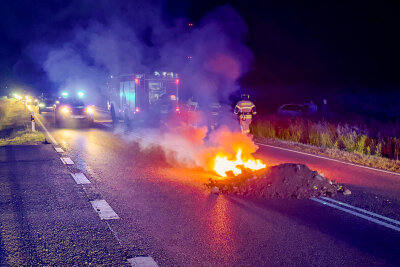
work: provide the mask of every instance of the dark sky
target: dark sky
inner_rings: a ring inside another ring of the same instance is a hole
[[[240,81],[246,86],[276,85],[283,86],[302,86],[332,88],[347,88],[351,86],[366,88],[371,91],[396,90],[400,84],[399,66],[400,54],[399,1],[239,1],[194,1],[172,0],[170,1],[149,1],[161,6],[163,21],[168,24],[180,19],[197,22],[209,11],[220,5],[230,4],[245,20],[248,28],[247,43],[254,54],[254,61],[250,70]],[[66,1],[57,0],[45,1],[25,1],[2,1],[0,12],[0,86],[17,84],[30,86],[35,88],[48,86],[45,72],[27,56],[26,49],[33,43],[59,43],[70,38],[71,30],[78,25],[83,27],[93,20],[101,21],[106,20],[111,16],[137,16],[141,6],[129,9],[130,1],[108,1],[115,4],[100,5],[96,0]],[[118,14],[122,10],[128,10],[126,14]],[[146,42],[146,33],[140,37]],[[114,10],[113,5],[120,6]]]

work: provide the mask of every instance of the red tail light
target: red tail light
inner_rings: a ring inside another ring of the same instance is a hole
[[[179,84],[179,79],[176,79],[176,84]]]
[[[180,108],[178,107],[176,107],[176,112],[180,112]]]
[[[139,79],[137,78],[136,77],[134,81],[136,82],[134,83],[138,85],[139,83]]]
[[[136,107],[135,110],[135,112],[139,112],[140,111],[139,107]]]

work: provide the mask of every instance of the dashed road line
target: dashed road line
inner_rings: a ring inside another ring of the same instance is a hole
[[[53,144],[53,145],[58,146],[58,143],[50,133],[44,125],[40,120],[38,116],[35,116],[35,118],[43,129],[44,129],[47,135]]]
[[[63,164],[68,165],[72,165],[75,163],[70,159],[72,158],[66,157],[62,157],[60,158],[63,163]]]
[[[105,220],[116,219],[120,219],[120,218],[111,207],[105,200],[93,200],[95,201],[90,201],[91,204],[94,209],[98,214],[100,218]]]
[[[152,257],[136,257],[132,258],[129,258],[128,261],[131,265],[131,266],[138,267],[158,267],[157,263],[156,263]]]
[[[64,153],[64,150],[60,147],[54,147],[55,151],[59,153]]]
[[[334,208],[353,215],[364,219],[369,221],[394,230],[400,232],[400,227],[398,227],[394,225],[388,223],[369,216],[358,212],[332,203],[322,199],[316,198],[309,198],[314,201],[330,207]],[[385,218],[390,219],[390,218],[385,217]],[[365,210],[363,210],[364,212],[365,214]]]
[[[280,147],[269,145],[264,144],[256,142],[256,144],[261,146],[273,148],[281,150],[288,151],[296,153],[313,157],[327,160],[344,164],[357,167],[380,172],[395,175],[400,176],[400,173],[393,172],[375,168],[370,167],[352,163],[346,162],[339,160],[326,157],[312,154],[304,152],[294,150]]]
[[[83,173],[71,173],[71,175],[77,184],[89,184],[91,183],[86,177]]]

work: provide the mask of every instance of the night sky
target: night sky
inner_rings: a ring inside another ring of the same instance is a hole
[[[240,14],[247,24],[248,30],[246,43],[255,56],[250,69],[240,80],[244,87],[262,88],[264,85],[284,87],[300,86],[308,89],[309,93],[325,90],[331,92],[338,90],[364,90],[369,92],[396,91],[400,84],[399,66],[400,54],[399,1],[284,1],[200,1],[146,1],[161,7],[163,21],[167,26],[177,20],[192,21],[196,24],[206,14],[217,6],[229,4]],[[0,85],[4,91],[4,86],[26,85],[40,91],[40,86],[45,91],[52,87],[44,71],[27,54],[27,48],[34,43],[59,43],[70,38],[71,30],[77,26],[84,27],[91,21],[104,21],[113,16],[125,16],[127,20],[141,12],[137,7],[130,9],[130,1],[102,1],[56,1],[2,1],[0,12]],[[140,36],[146,43],[146,33]]]

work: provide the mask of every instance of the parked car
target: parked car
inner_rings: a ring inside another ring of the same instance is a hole
[[[277,115],[284,116],[302,116],[306,111],[304,106],[299,104],[284,104],[278,109],[277,114]]]

